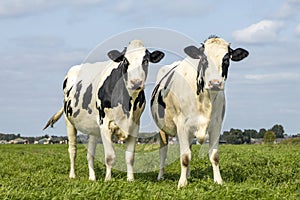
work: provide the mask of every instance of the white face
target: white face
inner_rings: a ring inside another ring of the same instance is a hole
[[[230,60],[229,51],[229,44],[224,40],[220,38],[212,38],[207,40],[204,44],[204,53],[206,57],[208,66],[206,70],[205,71],[204,81],[205,83],[204,88],[207,89],[220,90],[224,89],[225,83],[227,76],[227,72],[229,65],[229,58]],[[227,67],[226,65],[227,62]]]
[[[202,89],[219,90],[224,90],[225,82],[227,78],[229,65],[230,64],[230,60],[235,61],[240,61],[247,57],[250,53],[246,50],[241,48],[234,49],[236,50],[231,49],[229,43],[222,39],[216,36],[212,36],[206,40],[202,47],[198,48],[194,46],[189,46],[184,49],[185,53],[190,57],[194,59],[199,60],[197,72],[197,95],[204,90]]]
[[[146,79],[147,75],[149,60],[149,55],[147,55],[147,49],[143,47],[139,47],[141,48],[133,49],[134,50],[127,49],[127,50],[124,57],[123,66],[123,72],[125,84],[128,90],[139,90],[144,89]]]
[[[130,95],[134,93],[144,89],[147,75],[148,71],[149,62],[156,63],[160,61],[164,57],[164,53],[160,51],[156,50],[157,51],[150,52],[145,48],[140,40],[134,40],[129,43],[127,49],[126,47],[122,53],[117,50],[113,50],[108,53],[109,58],[111,58],[114,62],[118,62],[120,68],[122,72],[122,77],[126,87]]]

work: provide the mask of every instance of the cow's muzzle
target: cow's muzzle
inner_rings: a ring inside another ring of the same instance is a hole
[[[133,90],[139,90],[144,88],[144,85],[142,80],[134,79],[136,80],[131,80],[130,82],[132,91]]]
[[[224,86],[223,81],[220,81],[216,79],[209,81],[208,84],[208,88],[212,90],[220,90],[224,89]]]

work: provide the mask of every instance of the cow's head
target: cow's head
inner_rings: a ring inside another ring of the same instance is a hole
[[[109,58],[116,62],[121,63],[118,65],[122,67],[123,79],[128,90],[130,94],[136,91],[144,89],[144,87],[147,75],[149,62],[156,63],[160,61],[164,57],[164,53],[160,51],[156,51],[150,52],[146,49],[140,40],[134,40],[129,43],[128,47],[121,52],[117,50],[113,50],[108,53]]]
[[[240,48],[233,50],[230,46],[230,44],[223,39],[216,36],[210,36],[204,43],[200,48],[193,46],[189,46],[184,49],[185,53],[189,56],[194,59],[200,59],[198,67],[197,84],[198,88],[197,93],[199,94],[203,89],[220,90],[224,89],[226,78],[227,80],[228,71],[230,60],[235,61],[239,61],[243,59],[249,55],[248,51],[244,49]]]

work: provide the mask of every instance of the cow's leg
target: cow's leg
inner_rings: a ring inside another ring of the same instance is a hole
[[[70,172],[69,177],[71,178],[75,178],[75,162],[77,150],[77,130],[75,128],[65,116],[65,118],[66,126],[68,138],[69,142],[68,141],[69,146],[68,151],[69,151],[70,163]]]
[[[191,177],[190,176],[190,161],[189,164],[187,167],[187,178]],[[192,153],[192,144],[190,144],[190,150]]]
[[[222,180],[219,167],[219,143],[220,133],[224,116],[225,110],[225,99],[224,92],[220,92],[215,95],[216,96],[211,95],[215,98],[213,98],[213,103],[212,101],[214,109],[211,116],[211,121],[208,129],[209,137],[209,158],[213,168],[213,172],[214,182],[219,183],[217,184],[222,184]]]
[[[115,158],[115,152],[113,148],[113,144],[111,138],[111,133],[108,127],[108,124],[106,123],[102,123],[104,124],[100,125],[101,136],[103,144],[105,156],[106,172],[105,181],[107,181],[111,180],[111,172],[112,166],[114,162]]]
[[[89,136],[88,147],[87,157],[89,172],[89,180],[95,181],[96,180],[94,168],[94,161],[96,149],[98,137],[93,135],[91,135]]]
[[[129,135],[126,141],[126,148],[125,157],[127,168],[127,181],[133,181],[134,179],[134,172],[133,168],[134,162],[134,154],[135,150],[136,140],[137,137]]]
[[[168,136],[165,134],[166,133],[160,130],[160,147],[159,151],[160,157],[160,170],[158,176],[157,180],[158,179],[159,180],[163,179],[164,173],[165,160],[167,156],[168,146]]]
[[[210,138],[209,151],[209,158],[212,165],[213,171],[214,182],[219,183],[217,184],[222,184],[222,180],[219,167],[219,150],[218,152],[219,146],[219,138],[220,134],[219,129],[217,124],[210,133],[209,131]]]
[[[187,185],[187,178],[188,168],[191,158],[191,152],[190,148],[189,135],[188,131],[185,131],[183,127],[182,129],[177,130],[180,147],[180,157],[181,171],[181,175],[178,184],[178,189]]]

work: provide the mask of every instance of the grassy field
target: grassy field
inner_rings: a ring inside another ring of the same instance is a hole
[[[177,190],[177,184],[180,174],[180,166],[178,158],[166,168],[165,180],[156,182],[157,171],[150,171],[146,173],[139,173],[135,175],[136,180],[130,183],[126,182],[126,173],[118,170],[113,170],[113,180],[109,182],[104,182],[105,167],[100,161],[96,161],[96,170],[97,182],[88,182],[88,171],[86,157],[86,149],[84,145],[79,145],[77,161],[77,178],[72,180],[68,179],[69,163],[67,145],[0,145],[0,199],[173,199],[288,199],[300,199],[300,144],[294,145],[223,145],[219,147],[221,152],[220,159],[221,173],[225,183],[221,186],[213,183],[211,166],[207,157],[200,157],[199,152],[201,147],[197,145],[193,146],[193,157],[191,165],[191,176],[187,187]],[[148,146],[138,146],[140,152]],[[141,165],[142,160],[136,160],[136,166]]]

